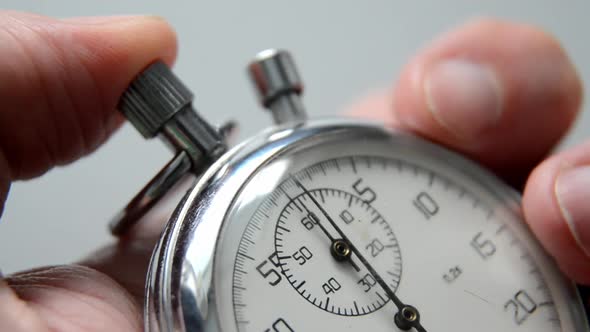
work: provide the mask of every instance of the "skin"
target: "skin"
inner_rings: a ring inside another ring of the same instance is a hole
[[[371,95],[351,107],[349,115],[378,119],[389,125],[414,132],[462,153],[486,166],[519,189],[524,189],[523,209],[527,221],[538,238],[568,276],[579,283],[590,283],[590,259],[581,248],[568,227],[555,195],[555,182],[564,164],[570,167],[590,164],[590,142],[549,157],[550,151],[573,123],[578,112],[582,97],[581,83],[568,57],[555,39],[536,27],[493,20],[476,20],[451,30],[429,44],[410,60],[392,88]],[[171,27],[158,17],[138,17],[84,18],[61,20],[23,13],[0,11],[0,179],[0,213],[11,182],[39,176],[53,167],[67,164],[93,151],[124,122],[116,110],[117,101],[132,78],[153,61],[161,59],[172,65],[176,54],[176,37]],[[41,268],[0,278],[0,331],[142,331],[141,307],[145,274],[161,218],[155,221],[138,228],[118,242],[99,250],[88,259],[77,264]],[[484,65],[495,77],[501,102],[492,111],[502,110],[498,115],[463,112],[461,98],[456,89],[449,89],[442,100],[458,111],[442,119],[432,111],[432,101],[424,88],[429,72],[444,60],[455,60],[459,58]],[[590,222],[579,226],[587,233]]]

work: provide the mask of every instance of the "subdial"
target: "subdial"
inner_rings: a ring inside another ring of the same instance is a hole
[[[291,199],[281,212],[275,228],[275,248],[282,273],[297,292],[310,303],[321,309],[334,314],[349,316],[365,315],[380,309],[390,300],[373,276],[359,261],[357,257],[349,255],[347,244],[333,228],[318,223],[320,212],[306,193]],[[334,220],[347,237],[382,276],[389,287],[395,292],[401,279],[402,263],[400,248],[392,228],[376,209],[360,198],[347,192],[334,189],[316,189],[308,191],[323,207],[327,212],[334,216]]]

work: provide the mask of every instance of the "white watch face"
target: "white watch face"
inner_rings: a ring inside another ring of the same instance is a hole
[[[352,136],[333,137],[306,143],[272,160],[259,170],[242,189],[225,221],[219,241],[214,274],[215,295],[222,331],[265,331],[276,332],[301,331],[402,331],[406,322],[413,331],[578,331],[580,326],[570,309],[577,305],[570,284],[564,280],[529,233],[516,208],[518,203],[504,187],[472,169],[472,165],[426,144],[415,144],[411,138],[393,139]]]

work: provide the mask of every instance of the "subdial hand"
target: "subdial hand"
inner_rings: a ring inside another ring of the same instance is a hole
[[[349,250],[355,255],[377,282],[397,307],[398,311],[394,317],[394,322],[398,328],[405,330],[409,330],[414,327],[419,332],[426,332],[426,329],[420,324],[420,315],[418,309],[410,305],[404,304],[397,296],[378,273],[351,242],[346,235],[334,221],[323,207],[307,189],[293,176],[291,176],[296,185],[308,196],[321,212],[342,239],[341,247],[345,250]],[[318,218],[316,221],[318,225],[322,224]]]
[[[340,239],[334,239],[334,238],[320,221],[316,214],[307,207],[303,202],[299,201],[299,202],[303,207],[306,211],[308,215],[313,221],[322,231],[328,238],[331,242],[330,248],[332,255],[336,260],[341,261],[345,261],[349,262],[354,269],[358,272],[360,272],[360,268],[351,258],[350,251],[343,245],[343,241]]]

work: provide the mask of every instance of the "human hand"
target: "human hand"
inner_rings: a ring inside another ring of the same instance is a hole
[[[590,188],[590,168],[582,166],[590,161],[590,144],[585,144],[545,160],[546,155],[573,122],[581,101],[581,85],[573,67],[557,42],[542,32],[530,27],[493,21],[478,21],[466,25],[444,36],[419,53],[405,69],[394,89],[372,97],[354,106],[351,112],[359,116],[376,118],[394,126],[408,129],[463,153],[485,165],[514,185],[521,186],[527,178],[523,207],[527,221],[545,247],[569,276],[578,282],[590,283],[590,243],[589,208],[577,197],[584,197],[584,188]],[[154,60],[161,58],[171,64],[176,52],[175,36],[168,25],[156,18],[126,18],[58,20],[12,12],[0,12],[0,72],[3,77],[0,88],[0,201],[4,202],[10,181],[38,176],[53,166],[68,163],[95,149],[123,121],[114,109],[119,97],[133,77]],[[80,264],[40,269],[10,276],[0,281],[0,331],[141,331],[143,287],[149,256],[153,247],[154,235],[137,231],[115,245],[104,248]],[[559,185],[554,184],[561,173]]]
[[[392,126],[412,131],[461,153],[485,166],[519,190],[524,190],[522,205],[525,219],[536,236],[565,273],[578,283],[590,284],[590,206],[585,202],[590,193],[590,141],[549,157],[550,152],[574,122],[582,100],[582,86],[574,67],[557,41],[545,33],[531,26],[488,20],[474,21],[446,34],[423,50],[406,66],[393,89],[370,97],[352,107],[351,114],[382,120]]]
[[[11,182],[38,176],[54,166],[66,164],[95,150],[125,121],[116,110],[118,99],[135,76],[153,61],[162,59],[171,65],[176,55],[176,37],[170,26],[161,19],[154,17],[122,17],[57,20],[30,14],[0,11],[0,214]],[[157,232],[138,231],[115,244],[99,250],[84,261],[77,264],[43,268],[0,278],[0,331],[143,331],[142,299],[148,262]]]

